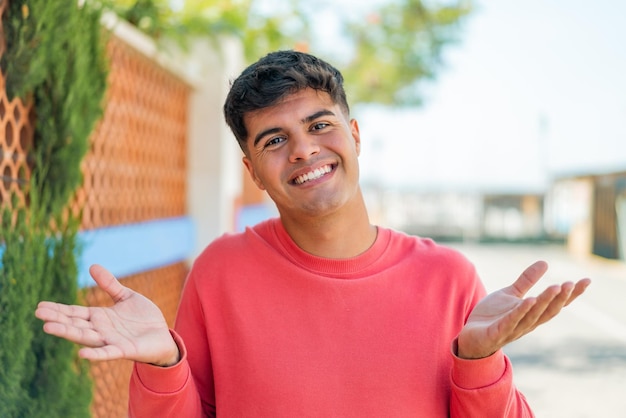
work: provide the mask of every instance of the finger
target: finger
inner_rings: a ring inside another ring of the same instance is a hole
[[[40,319],[46,321],[66,321],[62,318],[76,318],[89,321],[90,315],[89,309],[87,307],[75,305],[68,305],[52,302],[44,301],[39,303],[34,315]]]
[[[114,360],[124,358],[124,354],[118,347],[110,345],[106,345],[101,347],[82,347],[78,353],[81,358],[93,361],[99,361]]]
[[[93,347],[102,346],[104,342],[100,334],[91,328],[78,328],[71,325],[55,322],[46,322],[43,327],[44,331],[48,334],[65,339],[72,342],[83,345]]]
[[[47,323],[55,323],[73,327],[80,329],[89,329],[93,328],[91,322],[87,320],[81,318],[73,317],[69,317],[65,315],[61,314],[56,311],[51,311],[45,308],[40,308],[35,312],[35,316],[40,319]]]
[[[130,294],[130,290],[127,288],[121,285],[114,275],[105,268],[94,263],[89,269],[90,274],[100,288],[102,288],[116,303],[127,298]]]
[[[561,310],[569,298],[574,288],[573,282],[567,282],[560,285],[555,285],[548,288],[537,297],[538,302],[529,313],[527,318],[520,325],[520,332],[527,333],[533,330],[538,326],[548,321],[557,315]]]
[[[499,320],[494,330],[497,335],[490,335],[496,341],[500,341],[501,346],[518,338],[515,335],[521,321],[527,316],[529,311],[533,309],[534,306],[537,302],[536,298],[528,298],[523,300],[512,310]]]
[[[591,281],[588,277],[577,282],[569,298],[565,304],[564,306],[567,306],[583,293],[591,283]]]
[[[532,288],[545,273],[549,267],[545,261],[537,261],[525,269],[524,271],[514,283],[508,288],[514,296],[521,298]]]

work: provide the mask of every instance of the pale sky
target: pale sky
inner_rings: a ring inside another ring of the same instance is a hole
[[[361,160],[363,181],[375,179],[385,185],[405,185],[423,188],[451,188],[542,189],[555,175],[616,170],[626,170],[626,1],[616,0],[490,0],[483,0],[465,24],[459,45],[450,47],[445,55],[446,66],[430,89],[425,106],[419,109],[391,113],[373,109],[358,109],[354,115],[359,121],[363,145]]]

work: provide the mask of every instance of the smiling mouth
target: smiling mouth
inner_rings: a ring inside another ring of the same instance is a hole
[[[294,184],[299,185],[306,183],[306,182],[318,179],[329,173],[333,170],[333,165],[325,165],[310,172],[299,176],[295,179],[293,181]]]

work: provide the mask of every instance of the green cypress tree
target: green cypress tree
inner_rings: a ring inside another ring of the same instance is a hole
[[[6,78],[9,97],[30,95],[35,104],[34,147],[27,158],[32,164],[32,174],[27,190],[27,206],[22,208],[16,200],[0,208],[2,224],[0,237],[0,418],[90,417],[91,387],[87,364],[77,358],[75,346],[69,342],[44,334],[41,330],[42,323],[33,316],[39,300],[51,300],[72,304],[77,302],[77,242],[78,220],[64,210],[73,192],[81,183],[80,163],[88,148],[88,137],[101,114],[107,76],[98,3],[86,1],[81,7],[75,0],[11,0],[1,19],[7,46],[0,65]]]

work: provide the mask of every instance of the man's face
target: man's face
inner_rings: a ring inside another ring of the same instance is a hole
[[[245,115],[244,120],[249,135],[247,139],[247,152],[243,161],[257,186],[266,191],[276,204],[281,215],[293,218],[301,216],[311,217],[328,215],[356,199],[358,194],[358,157],[360,150],[360,136],[356,121],[350,121],[342,108],[333,102],[327,93],[306,88],[290,95],[275,105]]]

